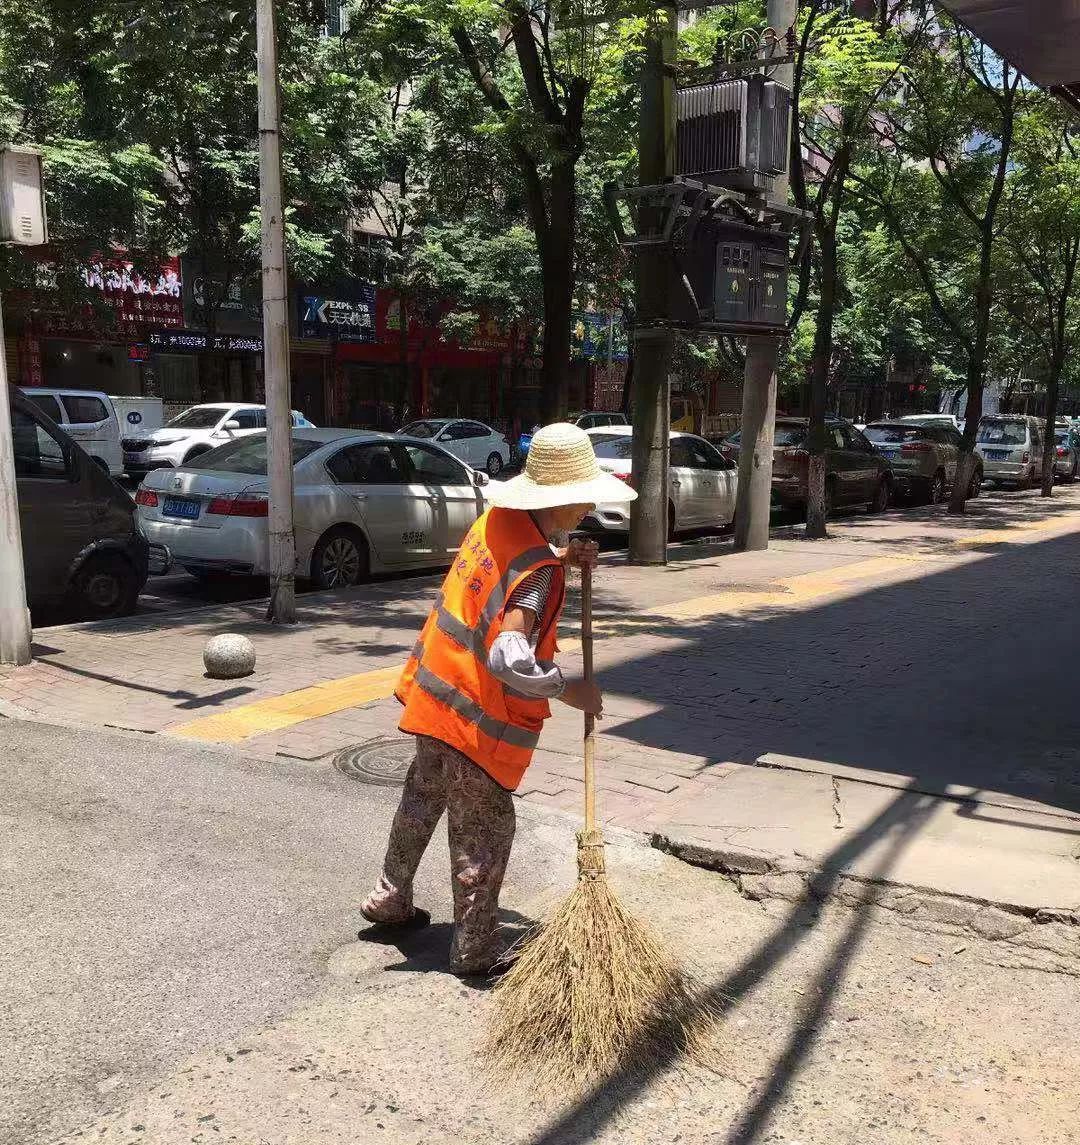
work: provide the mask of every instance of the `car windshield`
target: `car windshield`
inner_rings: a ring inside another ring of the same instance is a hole
[[[439,431],[445,423],[429,421],[413,421],[399,431],[401,434],[415,437],[425,439],[434,437]]]
[[[199,407],[191,407],[178,415],[167,423],[167,428],[179,428],[202,429],[211,428],[217,425],[224,415],[226,411],[219,408]]]
[[[779,447],[792,446],[799,446],[805,442],[808,431],[806,426],[798,424],[788,424],[778,423],[775,428],[774,439],[774,445]]]
[[[267,475],[267,439],[264,434],[240,438],[225,444],[202,455],[190,466],[201,470],[218,471],[263,476]],[[308,439],[298,439],[294,437],[292,441],[292,459],[294,466],[305,457],[321,447],[325,442]]]
[[[918,440],[923,436],[922,430],[916,427],[889,425],[868,425],[865,430],[865,435],[874,443],[894,444]]]
[[[608,460],[626,460],[632,457],[632,439],[630,435],[599,435],[589,435],[597,458]]]
[[[976,442],[984,444],[1022,445],[1026,444],[1027,436],[1027,427],[1024,422],[1016,421],[988,421],[980,424]]]

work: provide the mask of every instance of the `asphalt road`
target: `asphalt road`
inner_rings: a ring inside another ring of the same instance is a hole
[[[356,940],[357,902],[377,867],[397,792],[348,780],[324,765],[264,764],[153,737],[79,732],[0,720],[0,764],[6,777],[0,852],[6,892],[0,899],[0,1141],[5,1145],[183,1145],[231,1142],[241,1145],[618,1145],[782,1143],[786,1145],[1072,1145],[1078,1116],[1080,978],[1047,972],[1037,953],[943,932],[929,919],[916,931],[889,914],[744,899],[725,878],[689,867],[609,831],[608,871],[622,898],[700,969],[705,989],[728,1003],[720,1071],[674,1078],[661,1069],[622,1075],[598,1092],[546,1103],[528,1091],[526,1074],[492,1080],[478,1070],[476,1047],[491,998],[443,972],[449,939],[447,858],[440,832],[417,882],[417,900],[431,907],[436,925],[396,947]],[[511,923],[537,915],[564,894],[572,879],[573,820],[524,809],[502,904]]]

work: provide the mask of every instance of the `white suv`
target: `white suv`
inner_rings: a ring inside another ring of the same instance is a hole
[[[124,469],[131,476],[141,475],[154,469],[173,467],[188,464],[199,455],[237,437],[264,431],[266,427],[266,406],[249,403],[208,403],[190,407],[159,429],[143,437],[126,437],[122,440]],[[301,413],[292,410],[293,427],[311,426]]]

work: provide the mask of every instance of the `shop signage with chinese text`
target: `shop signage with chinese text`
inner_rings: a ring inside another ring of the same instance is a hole
[[[305,339],[327,339],[343,342],[374,342],[376,338],[375,314],[376,308],[375,288],[368,284],[360,284],[341,296],[301,292],[299,296],[299,336]]]
[[[151,332],[148,339],[150,347],[159,352],[168,353],[202,353],[212,349],[217,352],[232,353],[262,353],[263,347],[262,339],[257,337],[223,334],[216,335],[212,343],[209,335],[205,332],[181,329],[156,331]]]

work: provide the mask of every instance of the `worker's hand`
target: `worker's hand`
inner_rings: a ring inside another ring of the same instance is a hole
[[[599,548],[597,541],[572,538],[562,557],[564,564],[571,567],[580,568],[587,566],[594,567],[598,564]]]
[[[560,698],[567,705],[602,719],[603,705],[602,694],[596,684],[582,679],[578,679],[568,682]]]

